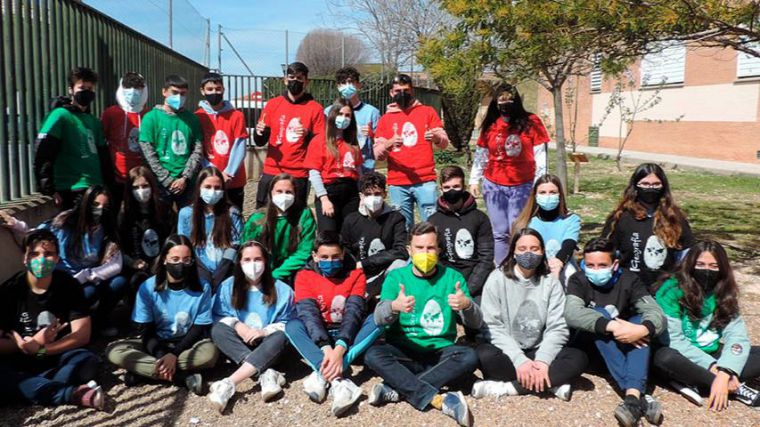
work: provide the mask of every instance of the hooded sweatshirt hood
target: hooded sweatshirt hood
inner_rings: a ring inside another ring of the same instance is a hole
[[[129,113],[139,113],[143,111],[147,102],[148,96],[148,91],[147,84],[142,88],[138,90],[140,94],[140,102],[137,108],[133,108],[125,101],[124,96],[124,91],[125,89],[122,84],[122,79],[120,79],[119,86],[116,92],[116,99],[119,106],[125,111]]]
[[[465,192],[460,202],[455,205],[449,204],[442,196],[437,199],[437,210],[447,215],[463,215],[472,210],[477,208],[476,201],[474,197],[469,192]]]
[[[417,107],[423,105],[418,99],[415,99],[413,103],[407,110],[403,110],[399,107],[397,103],[392,103],[387,105],[386,109],[386,113],[396,113],[406,111],[411,111],[412,109]]]
[[[234,106],[228,101],[224,101],[221,109],[217,111],[213,109],[209,102],[205,100],[201,100],[198,104],[199,108],[203,109],[206,113],[211,115],[223,113],[229,111],[234,110]]]

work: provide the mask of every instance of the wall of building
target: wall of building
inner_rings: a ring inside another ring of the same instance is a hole
[[[40,223],[53,217],[58,211],[49,197],[39,197],[29,198],[12,203],[4,204],[3,208],[17,218],[26,222],[30,227],[34,227]],[[21,242],[5,227],[0,227],[0,254],[2,254],[2,262],[0,262],[0,284],[19,271],[24,268],[23,261],[23,253],[20,247]]]

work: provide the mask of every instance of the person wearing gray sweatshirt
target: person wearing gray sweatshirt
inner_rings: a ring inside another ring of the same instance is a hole
[[[514,235],[506,262],[490,274],[484,286],[481,305],[484,323],[479,336],[478,354],[484,379],[475,384],[471,395],[476,398],[492,396],[516,395],[549,390],[562,400],[569,400],[572,392],[571,384],[584,370],[588,361],[585,353],[577,349],[566,347],[569,333],[564,317],[565,295],[560,282],[551,275],[546,258],[543,240],[538,232],[526,227]]]

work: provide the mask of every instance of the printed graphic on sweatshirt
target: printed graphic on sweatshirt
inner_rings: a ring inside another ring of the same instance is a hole
[[[457,256],[461,259],[469,259],[473,256],[475,247],[473,238],[470,232],[467,229],[463,228],[457,231],[455,241],[455,251]]]
[[[140,152],[139,139],[140,129],[135,127],[129,131],[128,137],[127,135],[128,147],[129,151],[136,153]]]
[[[633,232],[630,239],[631,241],[632,255],[630,263],[630,270],[634,272],[640,272],[641,270],[640,265],[642,253],[641,244],[641,238],[638,232]]]
[[[695,332],[696,341],[700,347],[706,347],[710,345],[716,341],[720,339],[720,335],[714,330],[709,328],[710,324],[712,320],[712,316],[710,316],[701,320]],[[684,322],[685,324],[690,322]]]
[[[420,318],[420,323],[425,333],[429,336],[437,336],[442,333],[444,326],[444,317],[440,306],[436,300],[430,298],[425,305]]]
[[[540,315],[540,311],[538,306],[535,301],[529,300],[525,300],[518,309],[512,325],[512,330],[515,338],[522,348],[532,348],[540,341],[544,327],[544,322]]]
[[[285,134],[286,141],[290,143],[296,143],[300,139],[296,130],[298,127],[302,126],[299,117],[295,117],[290,120],[287,126]]]
[[[186,138],[184,134],[179,130],[173,130],[171,138],[171,146],[172,152],[176,155],[181,156],[187,154],[188,147]]]
[[[416,128],[413,123],[409,122],[405,122],[402,128],[402,132],[401,134],[404,146],[408,147],[412,147],[416,145],[418,140],[418,133]]]
[[[258,313],[252,312],[246,316],[244,323],[251,328],[260,329],[263,327],[263,323],[261,318]]]
[[[368,256],[372,256],[387,249],[380,238],[374,238],[370,243],[368,251]]]
[[[652,235],[647,240],[644,252],[644,262],[647,267],[652,270],[656,270],[662,267],[665,262],[667,254],[667,249],[656,235]]]
[[[342,168],[345,169],[354,169],[356,168],[355,161],[354,157],[351,151],[347,151],[344,156],[342,164]]]
[[[331,322],[336,323],[342,322],[343,317],[345,310],[345,304],[346,300],[345,296],[341,295],[337,295],[333,297],[330,308],[330,318]]]
[[[82,147],[81,154],[81,158],[84,159],[88,158],[92,155],[97,154],[97,149],[95,143],[94,135],[90,129],[85,129],[84,131],[86,134],[87,144],[87,148]]]
[[[551,239],[546,242],[545,250],[547,258],[548,259],[555,258],[557,254],[561,248],[561,244],[555,239]]]
[[[205,253],[208,260],[215,264],[221,261],[223,254],[223,250],[214,246],[213,242],[211,240],[207,240],[205,248]]]
[[[505,151],[508,156],[512,157],[516,157],[520,155],[522,151],[522,142],[520,136],[517,134],[511,134],[507,136],[505,144]]]
[[[190,327],[190,316],[188,312],[181,311],[175,314],[174,323],[171,328],[173,336],[181,336],[186,334]]]
[[[156,231],[152,229],[146,229],[143,234],[141,243],[141,247],[143,252],[147,257],[152,258],[156,257],[159,253],[160,249],[160,240],[158,235]]]
[[[225,156],[229,153],[230,146],[229,139],[226,134],[223,130],[220,129],[216,131],[213,140],[214,152],[220,155]]]

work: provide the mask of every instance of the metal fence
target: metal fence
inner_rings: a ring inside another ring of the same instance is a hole
[[[241,75],[224,75],[224,82],[227,96],[235,107],[244,113],[247,128],[254,128],[264,106],[267,101],[284,93],[285,87],[282,77]],[[363,101],[380,109],[381,115],[385,110],[385,106],[392,102],[389,92],[391,87],[390,82],[368,80],[364,81],[360,96]],[[335,81],[327,79],[310,79],[308,90],[317,102],[325,106],[332,104],[338,94]],[[441,114],[440,92],[433,90],[415,87],[415,97],[425,104],[433,106]],[[253,132],[249,132],[249,145],[253,144],[252,136]]]
[[[193,88],[208,69],[91,8],[73,0],[0,0],[2,41],[0,49],[0,203],[12,201],[34,193],[33,160],[33,142],[42,121],[49,111],[50,99],[60,95],[67,95],[66,77],[70,69],[76,66],[90,67],[99,74],[97,96],[91,108],[98,117],[105,107],[115,103],[115,93],[121,75],[128,71],[136,71],[145,76],[150,91],[149,104],[161,101],[161,87],[166,74],[179,74],[187,78]],[[188,105],[196,105],[199,96],[197,90],[190,90]]]

